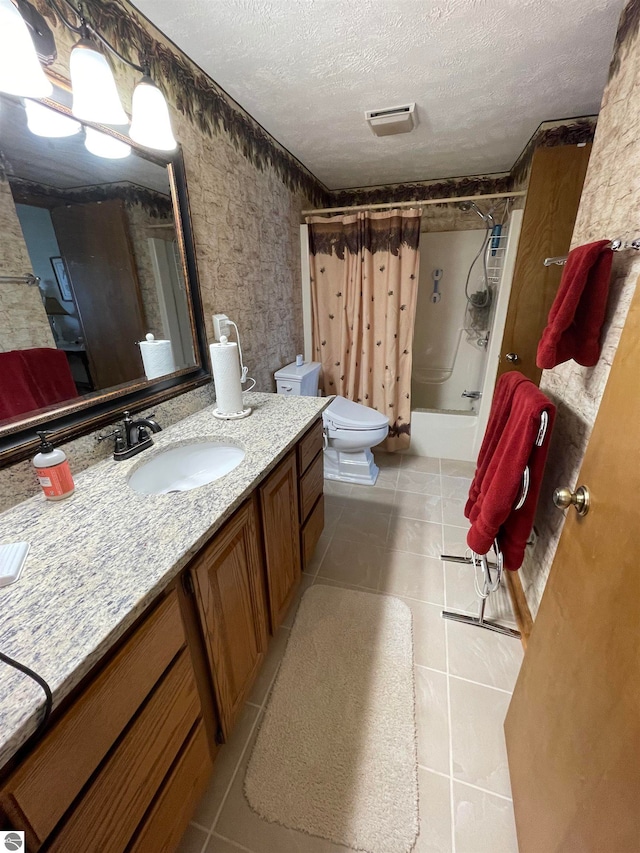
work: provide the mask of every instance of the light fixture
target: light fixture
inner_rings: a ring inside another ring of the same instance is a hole
[[[374,134],[378,136],[384,136],[410,132],[418,125],[418,119],[414,103],[393,107],[381,109],[365,111],[365,118]]]
[[[27,24],[12,0],[0,0],[0,90],[11,95],[25,97],[49,97],[52,93],[53,89],[40,64]]]
[[[145,146],[160,150],[168,151],[175,150],[177,143],[172,132],[168,107],[163,94],[150,77],[149,67],[145,67],[143,76],[134,89],[132,100],[132,119],[129,134],[133,140]]]
[[[65,115],[47,107],[36,101],[25,99],[25,107],[28,128],[34,134],[38,136],[53,138],[69,137],[79,132],[82,126],[79,122]]]
[[[113,74],[106,57],[99,51],[95,43],[84,35],[71,51],[69,65],[73,96],[72,112],[77,118],[91,122],[114,125],[128,125],[128,118],[121,104]]]
[[[88,151],[93,154],[100,157],[110,159],[122,159],[130,155],[131,151],[131,146],[117,139],[94,128],[85,127],[85,146]]]
[[[50,7],[65,27],[80,38],[70,52],[69,67],[72,86],[72,114],[79,119],[90,123],[119,126],[128,124],[128,118],[122,106],[111,67],[103,48],[131,68],[144,74],[134,90],[132,102],[133,120],[130,137],[146,147],[166,151],[174,150],[177,144],[172,132],[167,103],[161,91],[151,78],[148,57],[141,57],[141,65],[136,64],[121,53],[85,19],[81,8],[70,0],[42,0]],[[53,88],[39,63],[51,64],[56,57],[55,41],[47,22],[28,0],[0,0],[0,91],[27,98],[39,98],[51,95]],[[87,148],[102,151],[98,156],[123,157],[129,153],[127,144],[117,140],[110,146],[96,136],[96,130],[87,133]],[[40,124],[30,117],[29,126],[37,135],[62,136],[61,123],[54,132],[52,122],[47,132],[42,112]],[[66,135],[72,133],[68,122]]]

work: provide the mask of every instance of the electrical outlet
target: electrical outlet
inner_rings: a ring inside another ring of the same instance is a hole
[[[214,336],[217,341],[219,341],[222,335],[229,336],[230,328],[228,321],[229,319],[226,314],[221,313],[213,315],[213,320]]]

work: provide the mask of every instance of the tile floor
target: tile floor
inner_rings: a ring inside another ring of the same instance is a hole
[[[326,525],[313,560],[302,580],[300,595],[313,583],[336,584],[400,597],[410,606],[414,617],[415,662],[421,832],[414,853],[517,853],[509,780],[502,725],[522,658],[522,648],[518,640],[441,619],[442,606],[473,613],[477,610],[471,567],[440,562],[440,552],[464,555],[466,521],[462,515],[473,466],[450,460],[376,453],[381,470],[376,487],[353,486],[325,481]],[[343,853],[347,848],[263,821],[251,811],[242,793],[244,774],[264,708],[295,617],[296,602],[270,645],[265,664],[230,742],[221,749],[209,787],[178,849],[180,853]],[[511,622],[507,593],[493,595],[490,615],[506,623]]]

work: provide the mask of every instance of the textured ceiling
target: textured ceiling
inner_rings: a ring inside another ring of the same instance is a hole
[[[134,0],[135,5],[331,189],[503,171],[508,170],[541,121],[597,113],[600,103],[623,0],[342,0]],[[410,134],[376,138],[364,122],[363,111],[411,102],[417,103],[420,125]]]

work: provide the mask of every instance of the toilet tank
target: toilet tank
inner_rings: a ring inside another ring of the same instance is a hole
[[[320,363],[311,362],[298,366],[294,362],[276,371],[274,375],[276,382],[278,394],[302,396],[317,396],[320,367]]]

